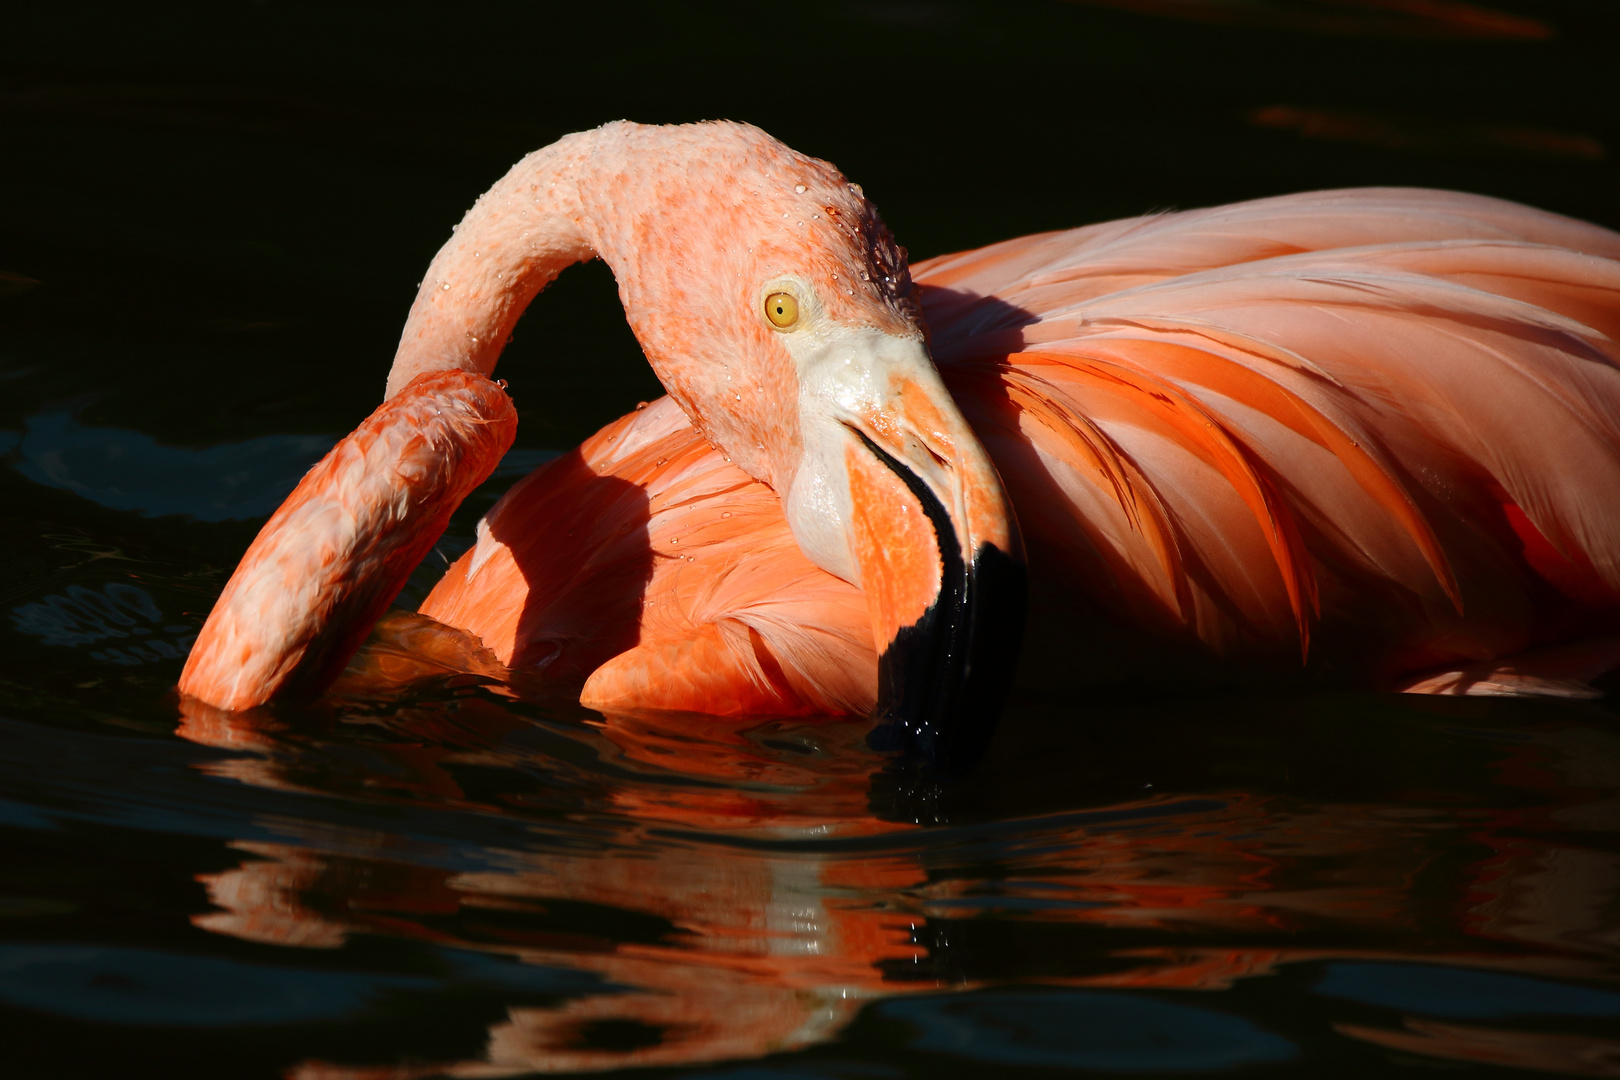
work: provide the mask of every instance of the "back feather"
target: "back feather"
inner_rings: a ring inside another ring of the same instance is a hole
[[[1032,574],[1070,582],[1084,598],[1145,629],[1176,628],[1227,655],[1309,643],[1313,620],[1339,627],[1337,650],[1366,653],[1372,639],[1396,648],[1363,660],[1387,672],[1511,652],[1580,627],[1615,626],[1620,588],[1620,236],[1594,226],[1493,199],[1439,192],[1379,189],[1299,195],[1043,234],[916,266],[940,368],[1004,473],[1031,548]]]
[[[1305,194],[1041,234],[916,266],[935,361],[1007,481],[1029,549],[1037,608],[1050,616],[1029,635],[1034,652],[1083,669],[1075,635],[1090,625],[1126,625],[1224,657],[1312,661],[1312,669],[1383,677],[1514,653],[1538,644],[1620,629],[1620,235],[1593,226],[1486,197],[1417,190],[1375,189]],[[516,486],[480,525],[480,539],[427,600],[422,613],[477,633],[504,662],[585,684],[584,701],[603,709],[658,707],[719,713],[868,711],[876,695],[876,659],[863,595],[809,563],[789,535],[776,494],[728,464],[666,398],[617,422]]]

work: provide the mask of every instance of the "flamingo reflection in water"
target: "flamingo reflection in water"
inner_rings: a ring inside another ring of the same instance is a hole
[[[265,711],[226,713],[188,702],[181,735],[250,754],[210,765],[211,771],[263,786],[517,816],[533,822],[532,846],[474,851],[484,870],[438,867],[406,830],[365,832],[313,822],[270,822],[286,840],[239,842],[240,866],[201,877],[214,908],[193,918],[208,931],[286,947],[337,948],[354,935],[378,935],[491,954],[600,979],[560,1005],[512,1004],[477,1059],[416,1065],[303,1063],[298,1078],[510,1075],[712,1063],[808,1048],[835,1038],[874,1000],[1017,983],[1097,990],[1218,990],[1306,963],[1434,965],[1435,970],[1615,982],[1612,910],[1620,896],[1620,859],[1580,847],[1579,830],[1620,826],[1620,809],[1608,795],[1620,770],[1620,740],[1596,727],[1533,731],[1469,757],[1506,787],[1505,809],[1467,810],[1413,796],[1393,777],[1387,802],[1257,793],[1245,784],[1055,809],[1041,787],[1038,746],[986,764],[980,822],[929,829],[899,819],[917,804],[885,787],[884,760],[864,745],[870,722],[613,715],[580,724],[545,721],[481,692],[374,716],[343,714],[323,730],[304,721],[283,728]],[[1600,1037],[1502,1028],[1416,1010],[1399,1026],[1336,1022],[1339,1035],[1402,1053],[1601,1076],[1587,1067],[1620,1047]],[[422,659],[374,642],[349,675],[388,668]],[[1487,703],[1461,701],[1416,707],[1442,713],[1437,727],[1490,716]],[[1461,831],[1490,852],[1459,874],[1453,856]],[[364,761],[343,750],[357,719],[371,726]],[[1099,931],[1120,947],[1099,948]]]

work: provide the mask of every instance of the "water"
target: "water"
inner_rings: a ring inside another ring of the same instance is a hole
[[[982,771],[943,785],[867,749],[863,723],[606,716],[422,667],[412,690],[380,695],[365,674],[407,664],[386,634],[323,704],[236,717],[180,708],[170,689],[195,629],[255,529],[306,466],[373,406],[416,281],[461,211],[515,158],[567,131],[613,119],[746,118],[846,168],[918,256],[1148,209],[1344,184],[1413,183],[1486,191],[1619,226],[1613,13],[1601,4],[1117,3],[865,3],[816,10],[591,5],[591,10],[265,5],[140,11],[59,4],[9,11],[0,67],[0,500],[0,1025],[6,1077],[430,1077],[585,1071],[748,1078],[1214,1074],[1363,1077],[1440,1070],[1620,1075],[1620,723],[1615,704],[1417,699],[1378,695],[1150,700],[1129,692],[1015,702]],[[518,447],[411,582],[408,605],[471,540],[475,518],[519,475],[659,391],[626,330],[610,277],[599,265],[569,271],[523,321],[501,367],[522,410]]]

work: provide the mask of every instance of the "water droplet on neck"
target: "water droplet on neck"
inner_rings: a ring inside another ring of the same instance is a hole
[[[797,184],[795,188],[796,193],[802,194],[806,192],[807,188],[804,184]]]

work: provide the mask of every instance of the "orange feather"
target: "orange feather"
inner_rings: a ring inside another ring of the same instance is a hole
[[[1594,227],[1488,198],[1433,192],[1373,190],[1295,196],[1030,237],[927,262],[914,269],[940,370],[1007,481],[1031,550],[1034,590],[1070,598],[1051,605],[1190,639],[1219,656],[1274,656],[1289,637],[1303,650],[1318,619],[1328,633],[1323,668],[1381,678],[1440,664],[1470,662],[1620,625],[1620,354],[1609,332],[1620,328],[1620,237]],[[552,669],[585,680],[588,704],[736,711],[863,710],[873,701],[875,664],[859,592],[809,564],[793,545],[772,492],[724,462],[666,400],[616,424],[516,488],[490,516],[488,531],[422,607],[425,614],[472,630],[510,661],[547,664],[539,640],[581,657]],[[513,605],[541,612],[513,639]],[[1045,621],[1030,632],[1062,640],[1073,629]],[[575,520],[595,523],[581,542],[562,536]],[[623,557],[599,546],[603,530],[616,530]],[[642,438],[635,454],[612,447]]]
[[[1026,546],[1033,607],[1021,679],[1050,685],[1121,676],[1121,642],[1159,679],[1175,664],[1236,679],[1316,677],[1390,685],[1439,666],[1473,671],[1501,656],[1620,631],[1620,236],[1595,226],[1482,196],[1391,188],[1311,193],[1045,233],[924,262],[910,272],[870,203],[834,170],[739,124],[655,129],[616,123],[536,151],[484,196],[430,267],[390,375],[390,400],[306,479],[245,557],[189,660],[181,689],[231,709],[325,682],[459,502],[511,441],[511,406],[486,377],[524,304],[568,263],[599,254],[614,266],[634,329],[672,395],[620,420],[516,485],[478,526],[478,540],[423,603],[422,614],[476,636],[502,664],[535,672],[601,710],[675,709],[716,714],[870,712],[881,669],[920,702],[994,652],[965,614],[912,669],[893,659],[940,604],[965,613],[984,551],[1015,565]],[[757,290],[798,290],[805,326],[766,322]]]

